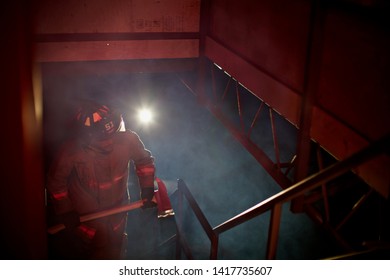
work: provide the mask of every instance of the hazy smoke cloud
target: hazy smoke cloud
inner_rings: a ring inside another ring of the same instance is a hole
[[[89,98],[119,107],[123,112],[127,127],[138,132],[146,147],[151,150],[156,160],[157,176],[166,182],[175,208],[176,206],[176,181],[179,177],[186,182],[207,218],[213,227],[219,224],[278,192],[280,188],[262,168],[259,164],[227,131],[206,109],[198,104],[195,98],[174,74],[114,74],[101,76],[91,74],[82,76],[70,74],[59,76],[44,75],[44,140],[47,163],[49,162],[58,145],[68,132],[66,128],[73,117],[79,98]],[[175,233],[174,219],[162,221],[157,220],[155,210],[137,210],[130,213],[128,226],[129,242],[128,257],[133,259],[148,258],[174,258],[173,252],[158,255],[157,246]],[[264,258],[269,218],[268,213],[221,235],[219,252],[222,259],[259,259]],[[282,237],[280,245],[281,258],[301,258],[300,248],[292,248],[290,244],[295,244],[294,238],[313,232],[311,222],[299,221],[299,217],[292,218],[287,209],[283,214],[283,221],[289,222],[289,227],[282,226],[282,230],[286,232],[290,243],[284,245]],[[192,213],[187,209],[184,223],[188,240],[192,246],[195,258],[209,258],[210,243]],[[274,155],[270,131],[265,129],[268,115],[265,110],[258,123],[253,132],[254,140],[263,145],[270,157]],[[147,127],[139,125],[134,115],[139,106],[149,106],[155,111],[156,121]],[[283,160],[288,160],[295,140],[294,130],[286,126],[286,130],[280,131],[281,149],[286,149],[282,156],[287,155]],[[249,124],[260,103],[251,99],[247,102],[255,106],[245,112],[245,122]],[[138,191],[135,177],[130,177],[130,192],[134,200],[137,199]],[[234,112],[235,107],[231,105],[226,111]]]

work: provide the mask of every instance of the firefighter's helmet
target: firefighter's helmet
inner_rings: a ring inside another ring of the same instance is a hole
[[[117,110],[113,110],[107,106],[102,104],[97,103],[92,101],[84,101],[81,105],[77,113],[76,118],[78,124],[82,131],[88,134],[89,136],[99,138],[107,138],[111,136],[118,131],[122,120],[122,116]]]

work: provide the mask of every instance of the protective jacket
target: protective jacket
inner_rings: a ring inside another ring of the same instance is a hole
[[[145,149],[144,145],[137,134],[132,131],[127,130],[122,132],[116,132],[110,138],[102,140],[91,140],[87,141],[77,140],[68,141],[61,149],[49,171],[47,182],[47,189],[55,211],[59,215],[75,211],[80,215],[99,211],[121,205],[128,202],[129,196],[127,187],[130,161],[134,162],[141,190],[153,190],[155,171],[154,160],[149,150]],[[110,231],[125,230],[126,214],[118,214],[82,224],[77,228],[86,238],[93,239],[97,231],[105,232]]]

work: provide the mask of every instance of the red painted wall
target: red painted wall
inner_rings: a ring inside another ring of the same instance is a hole
[[[304,71],[309,24],[310,10],[310,1],[301,0],[295,1],[269,1],[265,0],[251,1],[236,1],[214,0],[211,3],[208,36],[219,42],[235,53],[244,58],[252,64],[271,76],[278,81],[295,90],[300,93],[303,87]]]
[[[307,92],[313,99],[313,113],[307,117],[311,118],[310,136],[336,157],[342,159],[390,132],[390,85],[389,81],[390,53],[389,19],[386,15],[389,11],[389,6],[383,1],[316,1],[320,4],[319,9],[310,9],[315,1],[304,0],[246,1],[234,1],[212,0],[210,4],[209,26],[206,36],[206,55],[263,100],[297,126],[300,125],[302,98]],[[356,171],[371,185],[386,197],[390,194],[389,157],[383,157],[371,166],[365,166]],[[310,27],[314,30],[313,36],[317,41],[315,49],[310,48]]]
[[[1,62],[0,67],[0,79],[2,91],[1,110],[3,116],[1,152],[1,185],[0,208],[0,259],[43,259],[47,257],[44,182],[42,151],[42,126],[41,121],[42,111],[41,92],[39,88],[39,73],[33,71],[31,51],[31,33],[29,29],[31,25],[29,7],[25,5],[24,1],[14,1],[6,4],[7,8],[1,6],[0,10],[6,12],[0,19],[0,24],[3,29],[3,39],[0,49]]]
[[[318,105],[364,136],[368,139],[376,139],[390,131],[389,113],[390,109],[390,81],[389,77],[390,61],[390,29],[384,25],[383,19],[375,18],[375,14],[355,13],[351,11],[342,11],[335,9],[330,9],[327,15],[325,28],[322,60],[321,65],[320,80],[317,98]]]

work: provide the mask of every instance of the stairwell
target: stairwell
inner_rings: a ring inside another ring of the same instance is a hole
[[[140,132],[145,134],[146,144],[155,154],[158,174],[167,184],[174,209],[177,211],[177,178],[183,178],[211,226],[214,227],[258,203],[279,192],[280,188],[256,161],[204,107],[198,105],[195,97],[190,94],[183,94],[187,89],[181,84],[175,84],[172,90],[165,94],[161,107],[174,116],[161,125],[165,130],[159,130],[158,139],[151,136],[150,131]],[[388,220],[388,202],[372,190],[352,173],[348,173],[326,184],[326,194],[320,186],[305,195],[305,212],[295,214],[291,212],[288,202],[282,208],[276,259],[322,259],[346,256],[351,253],[371,251],[375,248],[375,253],[363,256],[367,258],[379,258],[388,257],[388,251],[376,250],[385,248],[389,239]],[[165,219],[157,219],[154,210],[140,210],[129,213],[128,231],[129,235],[128,259],[176,259],[176,217]],[[219,243],[218,259],[266,259],[267,236],[270,214],[265,214],[222,234]],[[188,206],[184,206],[183,220],[183,233],[195,259],[208,259],[210,255],[210,243],[201,226]],[[336,161],[331,156],[322,151],[322,168]],[[312,172],[319,170],[318,160],[313,157]],[[169,147],[166,141],[175,141],[176,145]],[[287,138],[289,129],[283,132]],[[354,257],[363,255],[354,253]],[[187,258],[182,253],[180,258]]]

